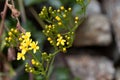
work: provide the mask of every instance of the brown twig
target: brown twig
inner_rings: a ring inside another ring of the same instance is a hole
[[[18,0],[18,3],[21,14],[22,23],[25,24],[26,24],[27,20],[26,21],[26,16],[24,7],[23,0]]]
[[[14,0],[11,0],[12,5],[15,7]]]
[[[16,28],[22,32],[23,33],[25,33],[25,31],[22,27],[21,25],[18,17],[20,16],[20,12],[15,8],[14,1],[12,0],[11,1],[12,4],[10,4],[7,2],[6,4],[12,12],[11,16],[13,17],[11,18],[15,18],[17,21]]]
[[[1,13],[1,16],[2,20],[0,26],[0,37],[1,37],[4,30],[4,24],[7,11],[7,6],[8,0],[6,0],[4,7],[4,9]]]

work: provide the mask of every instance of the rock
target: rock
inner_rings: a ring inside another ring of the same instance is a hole
[[[74,76],[80,78],[80,80],[112,80],[114,76],[115,70],[113,66],[113,65],[112,61],[111,61],[104,57],[100,56],[93,56],[95,57],[88,55],[77,55],[73,56],[70,56],[66,57],[67,63],[68,61],[68,66],[69,66]]]
[[[113,13],[113,17],[112,20],[114,21],[112,21],[114,33],[115,39],[119,53],[120,53],[120,6],[118,7],[116,7],[115,12]]]
[[[116,41],[118,48],[120,54],[120,2],[119,0],[119,5],[117,6],[116,4],[116,8],[115,6],[112,18],[113,29],[114,31]]]
[[[109,45],[111,42],[112,41],[111,36],[110,24],[108,20],[105,15],[99,14],[96,14],[89,16],[88,19],[86,19],[85,23],[83,25],[79,26],[77,30],[76,29],[76,34],[75,39],[73,45],[78,47],[81,46],[88,46],[101,45],[99,46],[103,45],[101,46],[105,45]]]
[[[103,8],[106,13],[109,17],[110,21],[112,22],[114,35],[115,36],[115,40],[117,45],[117,47],[119,51],[120,54],[120,0],[104,0],[103,3],[104,8],[103,6]]]
[[[115,80],[120,80],[120,68],[118,68],[117,70],[116,68],[115,76]]]
[[[89,4],[88,5],[86,13],[88,15],[93,15],[97,13],[101,13],[101,8],[99,2],[96,0],[91,0]]]
[[[116,0],[102,0],[102,8],[104,12],[105,13],[106,13],[109,18],[112,18],[113,8],[114,4]]]

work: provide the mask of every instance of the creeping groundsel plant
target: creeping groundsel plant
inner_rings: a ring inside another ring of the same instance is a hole
[[[43,29],[43,32],[47,38],[47,39],[49,42],[54,48],[54,52],[52,53],[42,52],[40,46],[39,48],[38,43],[40,42],[32,40],[31,36],[31,32],[27,32],[19,29],[20,28],[14,29],[16,28],[11,28],[8,33],[7,37],[5,38],[6,42],[6,45],[10,47],[16,47],[18,49],[17,56],[17,60],[30,60],[30,64],[29,62],[26,62],[25,67],[25,71],[28,72],[38,75],[40,75],[42,76],[42,80],[49,80],[50,74],[49,75],[51,67],[54,61],[55,56],[60,52],[66,53],[67,52],[67,48],[71,47],[74,39],[74,35],[75,31],[82,21],[83,17],[81,18],[77,17],[77,16],[73,18],[72,13],[72,8],[67,8],[67,9],[63,6],[62,5],[59,9],[55,10],[51,7],[46,7],[45,5],[39,14],[40,19],[42,19],[46,24]],[[82,8],[80,9],[83,14],[85,13],[86,8],[87,4],[84,2],[87,0],[77,0],[77,2]],[[38,54],[36,53],[41,53],[40,60],[37,58],[35,54]],[[31,58],[28,57],[32,56],[31,57]]]

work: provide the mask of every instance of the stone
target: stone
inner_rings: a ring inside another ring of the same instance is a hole
[[[108,14],[109,19],[112,24],[113,28],[113,32],[117,46],[117,47],[120,54],[120,0],[104,0],[102,5],[103,5],[104,12],[105,12],[107,16]]]
[[[102,56],[98,56],[82,55],[73,55],[75,56],[71,55],[73,56],[67,56],[66,59],[68,63],[68,67],[69,66],[71,71],[74,76],[80,78],[80,80],[113,80],[114,76],[115,70],[113,66],[113,62],[106,58]]]
[[[115,40],[116,41],[119,52],[120,54],[120,6],[115,8],[115,12],[113,13],[112,22],[114,32]]]
[[[112,15],[113,11],[113,7],[116,0],[102,0],[102,8],[104,13],[105,13],[107,17],[112,18],[112,17],[113,13]]]
[[[97,13],[101,13],[101,8],[99,2],[96,0],[91,0],[87,7],[86,14],[89,15],[93,15]]]
[[[118,68],[117,70],[116,68],[115,76],[115,80],[120,80],[120,68]]]
[[[111,35],[111,31],[110,24],[108,18],[105,17],[107,16],[100,14],[95,14],[90,16],[89,16],[84,23],[80,26],[78,28],[76,31],[75,38],[73,45],[74,46],[78,47],[81,46],[97,46],[95,45],[99,46],[103,46],[108,45],[110,44],[112,40]]]

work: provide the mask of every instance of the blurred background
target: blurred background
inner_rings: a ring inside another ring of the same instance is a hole
[[[72,47],[68,50],[66,54],[61,53],[57,55],[55,60],[54,67],[50,80],[120,80],[120,0],[91,0],[87,8],[85,20],[78,28],[76,31],[75,35],[75,39]],[[66,8],[72,7],[70,8],[74,9],[72,11],[73,16],[78,15],[76,16],[80,16],[79,12],[81,8],[78,4],[76,4],[75,0],[14,0],[15,2],[16,7],[21,13],[21,15],[20,20],[22,25],[27,31],[31,31],[33,40],[38,40],[40,46],[43,51],[50,51],[52,48],[46,38],[42,32],[42,22],[38,15],[41,10],[43,6],[51,6],[55,8],[53,9],[58,9],[62,4]],[[16,61],[16,54],[17,50],[6,47],[4,45],[5,41],[4,40],[6,33],[5,31],[2,36],[0,36],[2,38],[0,42],[0,80],[40,80],[40,76],[35,76],[29,73],[26,73],[24,70],[25,61]],[[16,20],[15,20],[10,16],[12,11],[8,10],[5,22],[5,24],[8,28],[15,27],[16,27]],[[0,12],[3,10],[4,6],[5,0],[0,0]],[[1,22],[1,17],[0,20]]]

